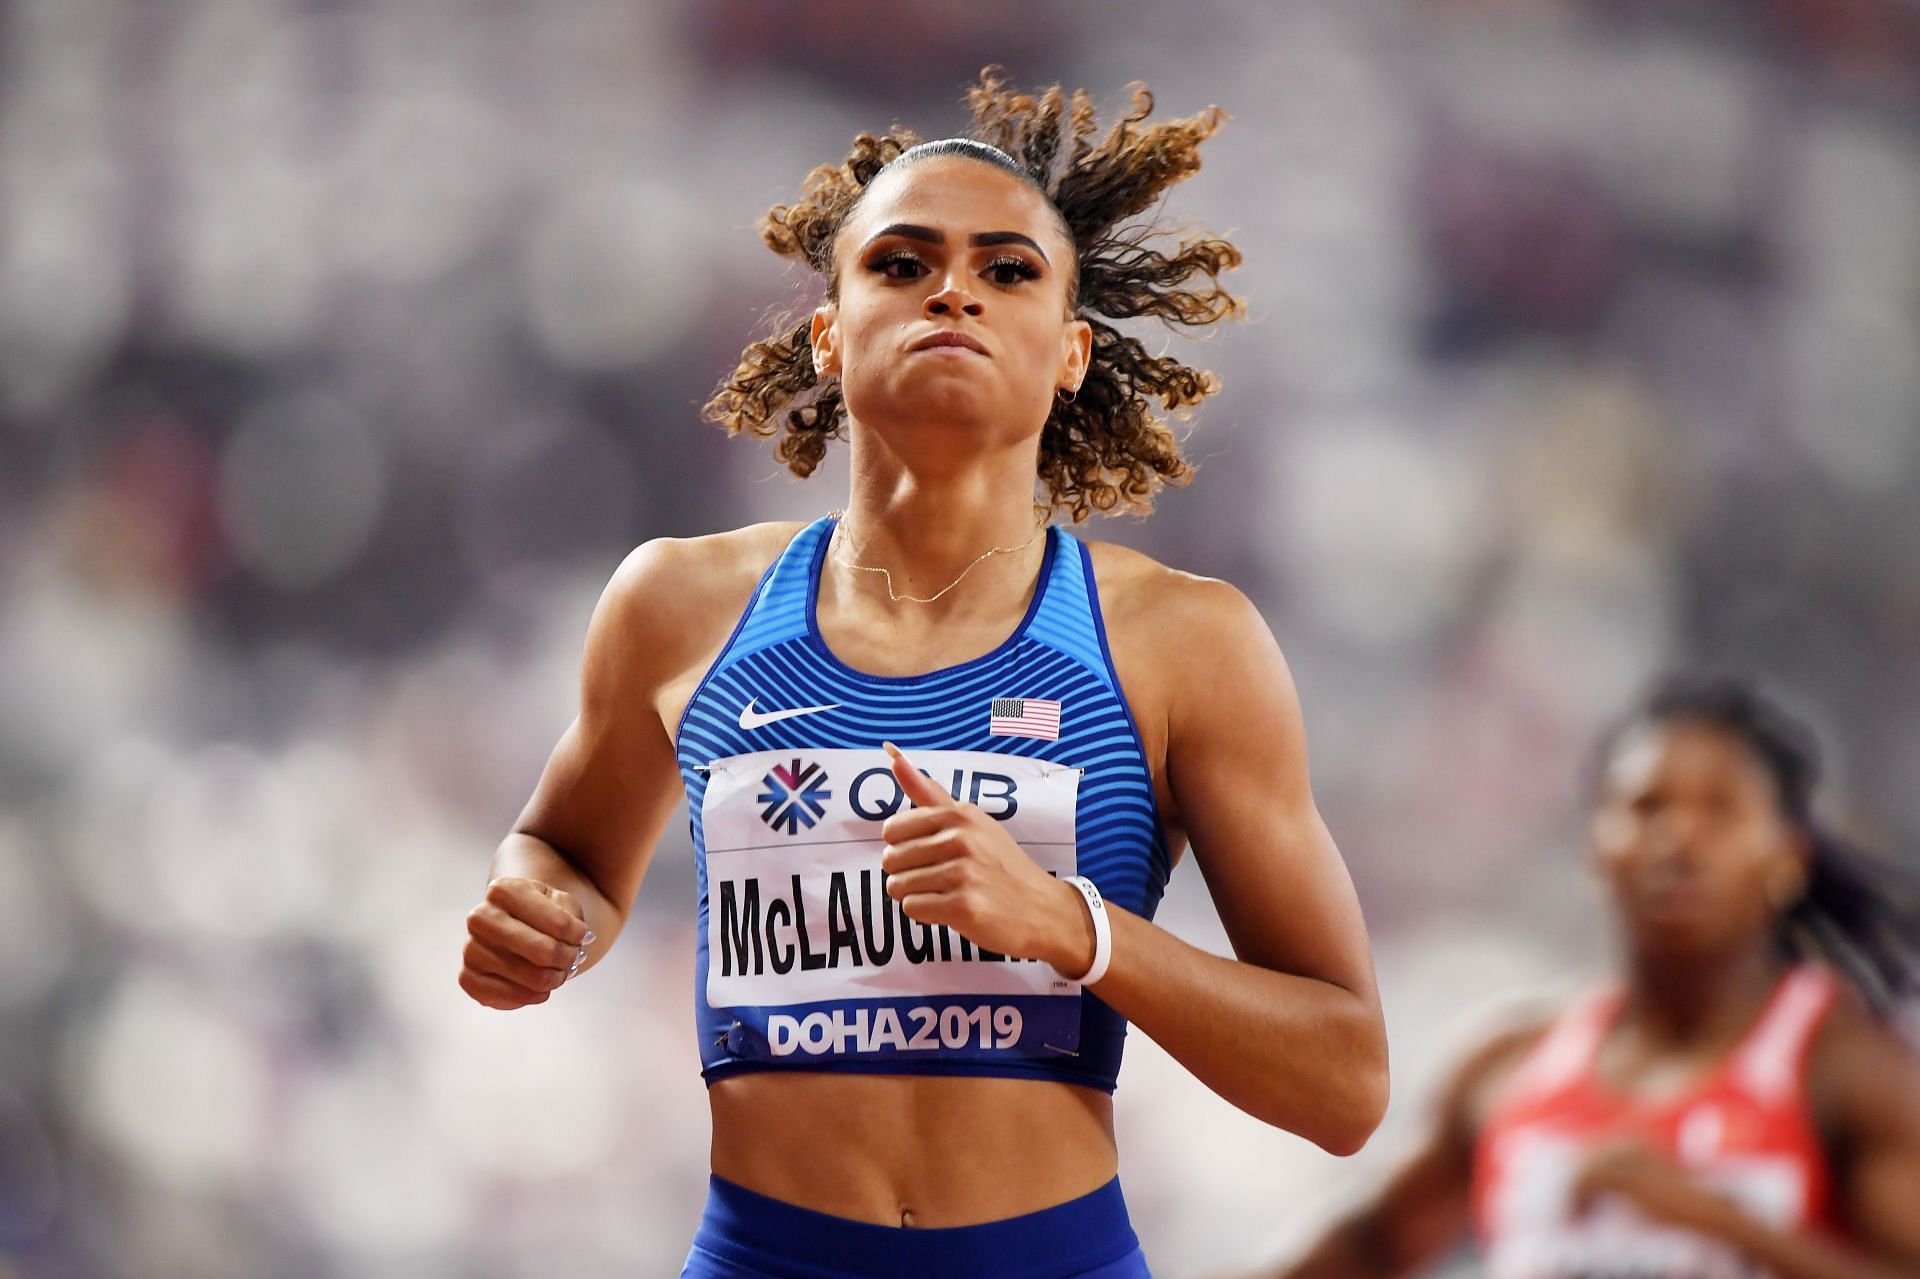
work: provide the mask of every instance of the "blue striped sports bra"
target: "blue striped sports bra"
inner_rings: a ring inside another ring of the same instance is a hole
[[[879,676],[855,670],[835,658],[819,634],[814,603],[834,520],[827,516],[801,530],[762,577],[743,616],[685,709],[675,748],[689,800],[699,888],[695,1009],[704,1078],[764,1070],[990,1075],[1060,1080],[1112,1091],[1127,1029],[1121,1016],[1044,963],[984,951],[950,929],[909,920],[883,890],[881,824],[905,802],[880,743],[892,740],[948,791],[993,815],[1045,870],[1089,876],[1108,900],[1151,919],[1171,872],[1148,764],[1111,660],[1087,547],[1062,527],[1049,530],[1038,587],[1016,631],[991,653],[921,676]]]

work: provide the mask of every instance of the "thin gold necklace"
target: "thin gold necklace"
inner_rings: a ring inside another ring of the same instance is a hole
[[[1037,507],[1038,519],[1034,533],[1024,542],[1013,546],[996,546],[984,552],[968,564],[955,579],[933,595],[925,597],[896,593],[890,571],[886,567],[864,565],[852,562],[830,545],[835,561],[844,567],[857,572],[882,574],[890,601],[929,604],[937,601],[960,584],[973,568],[992,556],[1020,551],[1030,547],[1047,527],[1047,511]],[[845,511],[837,509],[828,513],[839,529],[845,529],[842,520]]]

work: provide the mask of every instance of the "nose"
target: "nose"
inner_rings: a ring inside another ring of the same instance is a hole
[[[976,318],[982,315],[984,308],[982,302],[968,291],[958,279],[950,278],[942,288],[928,297],[925,303],[925,314],[930,317],[963,314]]]
[[[1677,862],[1684,865],[1691,861],[1696,851],[1701,823],[1694,815],[1669,806],[1656,820],[1649,824],[1648,845],[1655,859],[1662,862]]]

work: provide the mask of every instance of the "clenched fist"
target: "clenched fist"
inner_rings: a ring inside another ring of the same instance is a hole
[[[587,926],[581,909],[572,894],[535,880],[502,875],[489,882],[482,901],[467,916],[468,933],[459,980],[461,988],[478,1003],[503,1011],[543,1002],[577,969],[596,936]]]
[[[1007,955],[1046,961],[1063,973],[1086,973],[1094,961],[1095,937],[1088,909],[1078,890],[1043,871],[1000,825],[974,804],[960,802],[919,770],[892,743],[883,743],[904,794],[916,806],[888,817],[881,830],[886,847],[881,859],[888,894],[900,903],[905,916],[922,923],[948,925],[975,944]]]

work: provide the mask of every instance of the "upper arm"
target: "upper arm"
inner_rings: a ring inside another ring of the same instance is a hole
[[[1861,1245],[1875,1258],[1905,1266],[1920,1266],[1920,1182],[1920,1056],[1893,1031],[1856,1008],[1838,1008],[1820,1039],[1814,1064],[1816,1090],[1824,1094],[1835,1117],[1839,1141],[1835,1164],[1844,1216]]]
[[[1314,802],[1309,784],[1305,732],[1293,680],[1273,634],[1249,601],[1237,589],[1216,580],[1183,579],[1181,607],[1161,611],[1160,641],[1165,667],[1180,672],[1166,690],[1168,779],[1178,812],[1236,955],[1248,963],[1328,981],[1377,1004],[1372,965],[1361,910],[1345,866]]]
[[[685,619],[674,616],[685,605],[670,588],[682,550],[669,543],[651,542],[629,553],[601,595],[589,624],[582,663],[579,712],[557,744],[514,829],[543,840],[564,854],[625,917],[635,898],[654,845],[681,796],[671,737],[658,711],[659,694],[679,663],[673,637],[685,634]]]

